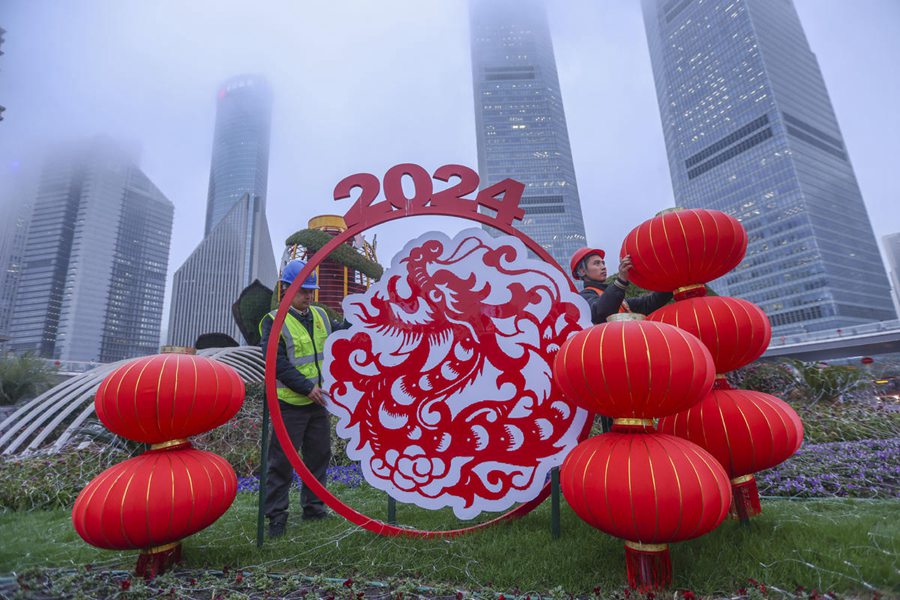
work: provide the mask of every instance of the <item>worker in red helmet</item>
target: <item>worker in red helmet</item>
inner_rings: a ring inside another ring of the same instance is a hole
[[[583,281],[584,287],[580,294],[590,305],[592,323],[597,324],[604,323],[609,316],[618,312],[632,312],[646,315],[663,306],[673,298],[670,292],[655,292],[625,300],[625,292],[629,284],[628,273],[633,266],[629,254],[620,259],[619,270],[612,282],[606,284],[607,274],[605,260],[605,253],[602,249],[588,248],[584,247],[576,251],[571,258],[570,267],[573,278]]]

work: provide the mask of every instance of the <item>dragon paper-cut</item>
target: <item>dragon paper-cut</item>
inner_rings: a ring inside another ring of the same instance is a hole
[[[551,367],[554,354],[566,338],[590,324],[587,306],[570,288],[564,276],[555,267],[529,257],[524,244],[514,237],[493,237],[475,228],[451,238],[434,232],[409,242],[382,279],[365,293],[346,297],[342,307],[353,328],[335,333],[329,341],[325,370],[329,377],[330,411],[339,417],[338,434],[348,440],[347,455],[361,463],[365,480],[399,500],[432,509],[450,506],[459,518],[472,518],[482,511],[499,511],[537,496],[548,473],[574,446],[588,414],[564,399],[552,380]]]

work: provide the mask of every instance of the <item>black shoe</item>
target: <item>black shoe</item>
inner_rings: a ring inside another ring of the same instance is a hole
[[[331,517],[331,513],[324,511],[323,512],[315,513],[308,515],[304,514],[302,517],[302,521],[315,521],[320,520],[327,519]]]
[[[268,536],[271,539],[278,538],[284,536],[286,532],[286,527],[287,517],[279,518],[270,519],[269,525]]]

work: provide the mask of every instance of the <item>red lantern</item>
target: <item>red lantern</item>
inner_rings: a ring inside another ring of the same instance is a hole
[[[602,531],[626,540],[626,558],[630,586],[635,587],[648,578],[644,570],[651,570],[649,578],[660,588],[671,584],[671,567],[666,544],[694,538],[713,530],[726,516],[732,498],[727,474],[711,455],[696,445],[673,436],[656,433],[626,434],[612,432],[594,437],[579,444],[567,457],[561,469],[561,488],[569,504],[582,519]]]
[[[680,288],[700,285],[724,275],[740,263],[746,251],[748,240],[746,231],[736,219],[720,211],[701,209],[684,209],[664,212],[638,226],[625,237],[619,256],[631,255],[633,266],[629,274],[631,282],[643,288],[659,291],[672,291]]]
[[[186,437],[204,432],[223,424],[239,410],[244,397],[244,386],[236,371],[228,366],[203,357],[177,353],[138,358],[116,369],[99,386],[94,406],[101,421],[113,432],[136,441],[152,444],[148,452],[109,468],[91,481],[78,496],[72,514],[75,529],[87,543],[103,548],[120,549],[142,548],[135,570],[138,575],[154,576],[180,560],[181,548],[179,540],[210,525],[224,513],[236,497],[237,481],[234,471],[224,459],[214,454],[191,449]]]
[[[73,525],[80,536],[88,543],[106,549],[145,549],[149,554],[207,527],[224,514],[234,500],[237,489],[237,480],[234,470],[225,459],[215,454],[190,448],[151,451],[110,467],[91,481],[78,495],[72,513]]]
[[[749,364],[761,356],[768,346],[771,339],[771,327],[768,318],[762,310],[754,304],[741,299],[726,297],[703,297],[685,299],[665,306],[651,313],[648,320],[671,324],[698,337],[710,351],[717,373],[725,373]]]
[[[725,468],[732,480],[735,496],[734,513],[743,520],[760,512],[759,498],[752,473],[773,467],[793,455],[802,443],[803,425],[798,415],[788,404],[771,395],[749,390],[715,389],[698,404],[687,411],[660,419],[658,425],[659,431],[687,439],[709,451]]]
[[[117,434],[132,440],[150,444],[157,444],[206,432],[228,421],[239,410],[244,398],[244,385],[236,371],[228,366],[206,357],[183,354],[162,354],[137,359],[117,368],[105,378],[98,389],[95,400],[96,413],[107,428]]]
[[[715,368],[708,350],[696,337],[668,324],[634,320],[626,320],[601,324],[582,331],[567,340],[556,355],[553,368],[554,378],[568,398],[585,409],[614,417],[646,420],[678,412],[694,404],[710,390],[714,379]]]

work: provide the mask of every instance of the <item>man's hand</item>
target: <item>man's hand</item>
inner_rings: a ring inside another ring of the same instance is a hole
[[[308,396],[314,403],[323,407],[327,405],[327,400],[323,392],[320,387],[316,385],[309,393]]]
[[[631,261],[630,255],[626,255],[621,258],[619,265],[619,270],[617,274],[617,279],[625,283],[629,283],[629,272],[633,266],[632,259]]]

